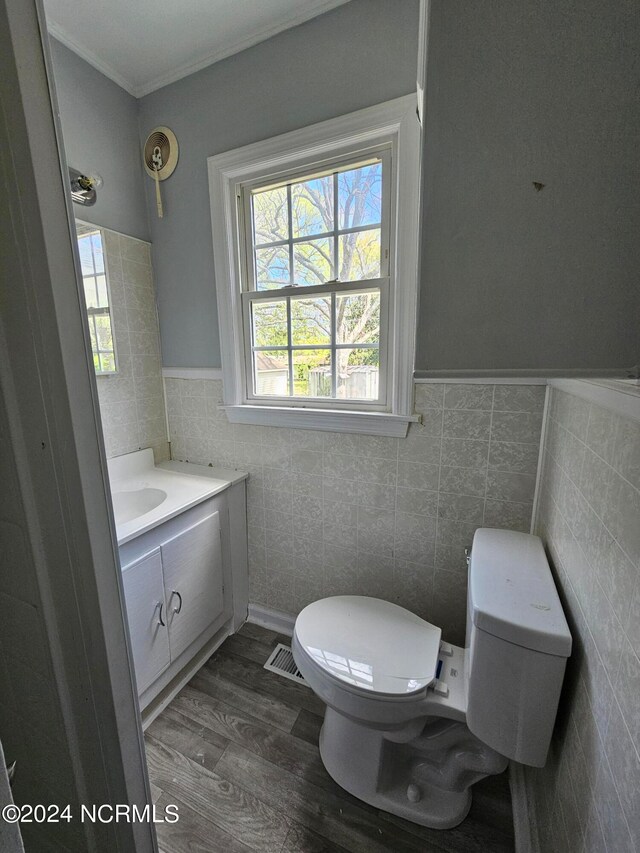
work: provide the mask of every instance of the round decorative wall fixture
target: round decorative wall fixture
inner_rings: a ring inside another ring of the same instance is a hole
[[[154,129],[148,136],[143,149],[143,159],[145,168],[149,176],[154,179],[164,180],[171,176],[177,165],[179,153],[179,148],[176,136],[168,127],[161,126]]]

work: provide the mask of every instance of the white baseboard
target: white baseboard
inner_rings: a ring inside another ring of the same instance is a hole
[[[288,636],[292,636],[295,622],[295,617],[286,613],[255,604],[249,604],[248,609],[248,621],[252,623]]]
[[[510,762],[509,771],[509,780],[512,802],[516,853],[540,853],[535,815],[534,803],[528,794],[525,767],[517,762]]]

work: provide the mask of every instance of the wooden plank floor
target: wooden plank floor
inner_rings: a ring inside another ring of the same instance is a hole
[[[146,748],[154,800],[160,808],[172,802],[179,806],[179,823],[157,825],[161,853],[247,853],[252,850],[264,853],[325,853],[329,851],[363,853],[418,851],[425,853],[511,853],[514,849],[510,794],[505,774],[484,780],[474,787],[474,802],[469,816],[460,826],[448,831],[429,830],[372,808],[343,791],[325,772],[319,755],[318,740],[324,706],[309,689],[262,669],[276,642],[291,642],[271,631],[247,624],[223,645],[146,731]]]

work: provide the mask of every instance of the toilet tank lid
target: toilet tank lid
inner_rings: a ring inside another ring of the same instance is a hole
[[[482,528],[476,531],[473,542],[469,572],[469,597],[470,615],[476,627],[495,636],[529,649],[568,658],[571,652],[572,639],[541,540],[537,536],[505,530]]]

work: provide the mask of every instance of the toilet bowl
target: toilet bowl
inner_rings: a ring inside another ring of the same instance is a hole
[[[296,621],[292,643],[293,657],[308,684],[327,706],[320,738],[320,752],[325,768],[338,784],[367,803],[417,823],[434,828],[448,829],[463,821],[471,805],[471,786],[483,777],[504,771],[510,759],[539,767],[545,763],[571,638],[540,539],[532,535],[482,528],[475,534],[469,566],[465,648],[443,642],[440,628],[390,602],[363,596],[340,596],[318,600],[302,610]]]

